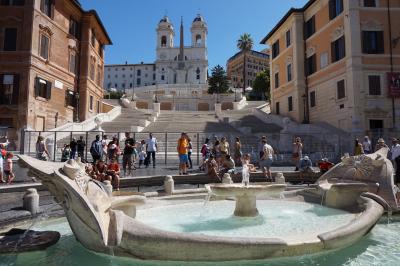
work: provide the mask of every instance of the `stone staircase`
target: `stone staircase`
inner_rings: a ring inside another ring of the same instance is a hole
[[[105,132],[126,132],[137,131],[136,129],[140,128],[142,129],[149,125],[151,121],[154,121],[154,117],[152,113],[148,111],[130,109],[128,108],[122,108],[121,113],[117,118],[110,122],[102,123],[102,127]]]

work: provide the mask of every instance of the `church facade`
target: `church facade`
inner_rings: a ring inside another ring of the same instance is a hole
[[[201,15],[197,15],[193,21],[190,28],[191,36],[191,42],[189,46],[185,46],[184,37],[184,28],[182,20],[179,28],[180,37],[178,46],[174,45],[175,29],[173,24],[167,16],[163,17],[158,24],[156,31],[157,35],[156,54],[156,61],[152,64],[129,64],[105,65],[104,86],[107,90],[114,88],[121,91],[128,91],[133,90],[137,93],[143,92],[147,92],[164,87],[173,88],[175,85],[180,88],[189,87],[194,87],[206,89],[207,85],[207,72],[208,68],[207,47],[207,37],[208,31],[207,24]]]

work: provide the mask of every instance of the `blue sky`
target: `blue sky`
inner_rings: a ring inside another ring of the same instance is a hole
[[[261,40],[274,26],[291,7],[302,7],[308,0],[174,0],[79,0],[85,9],[96,9],[100,16],[114,44],[106,48],[106,64],[124,63],[126,60],[130,63],[151,63],[155,61],[156,34],[155,30],[158,22],[167,13],[175,27],[175,45],[179,43],[179,25],[181,16],[183,16],[185,31],[185,45],[190,45],[190,26],[197,13],[203,14],[208,26],[208,52],[210,68],[218,64],[225,67],[227,59],[238,51],[236,47],[236,41],[241,34],[247,32],[253,37],[255,50],[262,50],[266,46],[258,44]]]

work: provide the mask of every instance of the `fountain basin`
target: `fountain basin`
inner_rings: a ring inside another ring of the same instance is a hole
[[[257,206],[256,198],[262,196],[275,197],[279,197],[286,188],[286,184],[273,184],[259,185],[227,184],[209,184],[205,186],[211,194],[222,197],[228,197],[233,196],[235,197],[236,205],[234,212],[234,216],[247,217],[253,217],[259,214]]]
[[[82,172],[82,167],[78,162],[70,161],[60,169],[51,169],[41,161],[21,155],[20,160],[35,170],[41,180],[57,198],[64,208],[68,221],[77,240],[85,247],[90,250],[109,254],[111,249],[115,255],[154,260],[179,261],[219,261],[252,260],[309,254],[332,249],[344,248],[360,240],[377,222],[385,210],[379,203],[372,199],[362,195],[357,198],[352,204],[356,214],[354,219],[335,228],[331,228],[293,238],[274,236],[246,237],[246,232],[236,236],[220,236],[170,231],[150,225],[140,219],[142,208],[154,208],[154,201],[149,202],[143,196],[135,195],[120,197],[109,195],[103,184],[92,180]],[[279,195],[278,190],[283,191],[285,185],[256,186],[249,189],[233,185],[230,190],[219,185],[214,188],[225,196],[227,190],[232,197],[232,190],[240,197],[252,190],[255,195]],[[166,206],[168,201],[166,197],[155,200]],[[182,211],[175,216],[178,220],[186,212]],[[174,202],[180,201],[172,196]],[[269,189],[271,193],[264,194]],[[299,196],[295,200],[301,201]]]

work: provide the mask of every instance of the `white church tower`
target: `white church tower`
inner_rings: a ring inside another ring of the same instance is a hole
[[[180,38],[179,47],[174,47],[173,39],[174,37],[174,28],[168,17],[165,16],[159,23],[157,29],[157,58],[155,63],[156,65],[156,83],[160,85],[163,84],[175,84],[184,85],[201,84],[205,85],[207,82],[207,71],[208,67],[207,50],[207,25],[202,16],[198,15],[194,20],[191,27],[191,46],[185,46],[184,41],[184,30],[183,21],[181,21],[180,30]]]

